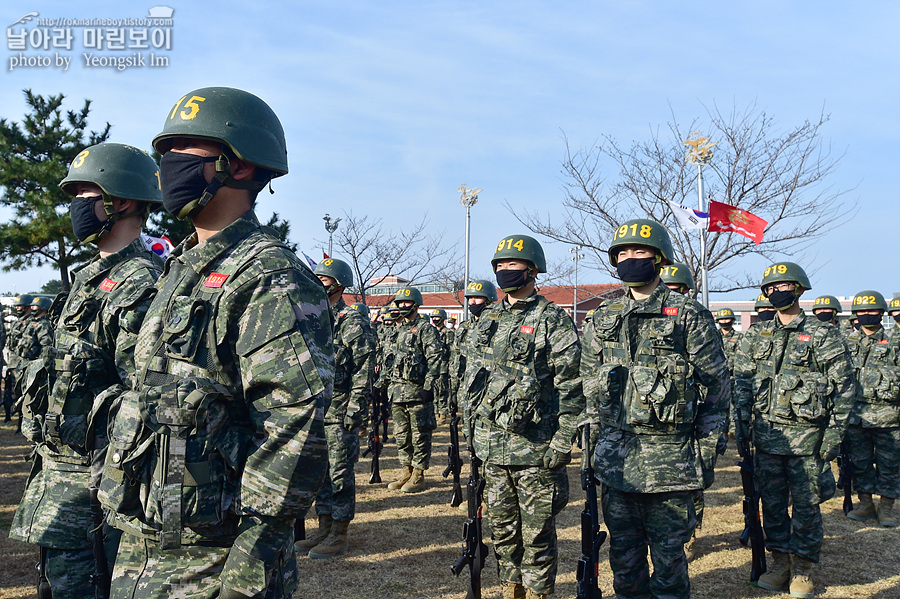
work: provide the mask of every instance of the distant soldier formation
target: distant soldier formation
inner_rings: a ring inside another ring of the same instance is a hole
[[[488,530],[504,599],[538,599],[557,594],[557,573],[576,568],[578,599],[600,598],[596,572],[600,545],[607,539],[615,595],[624,598],[690,598],[689,566],[703,522],[704,493],[714,485],[717,461],[733,434],[740,452],[747,528],[740,541],[753,548],[751,581],[762,589],[813,598],[824,533],[820,504],[843,488],[847,518],[896,529],[900,493],[900,301],[866,289],[852,298],[853,327],[842,327],[838,298],[820,295],[807,316],[798,301],[813,286],[800,264],[776,261],[761,274],[755,324],[739,332],[732,309],[712,313],[697,301],[689,267],[678,262],[666,227],[645,218],[625,221],[604,241],[624,292],[588,312],[580,334],[570,315],[539,293],[539,279],[548,269],[542,245],[528,234],[503,236],[489,261],[495,280],[469,281],[460,298],[469,317],[455,326],[444,309],[426,310],[420,289],[405,285],[378,309],[343,300],[355,279],[350,263],[326,258],[311,269],[254,215],[257,193],[289,170],[282,122],[264,101],[240,89],[213,87],[190,91],[165,112],[162,130],[151,142],[161,162],[132,146],[105,142],[81,150],[59,186],[72,197],[70,214],[75,237],[97,248],[94,258],[75,271],[70,292],[58,298],[17,295],[8,321],[0,321],[0,348],[4,349],[3,411],[33,446],[32,467],[9,537],[38,546],[38,598],[291,598],[300,577],[296,555],[334,560],[352,549],[350,525],[356,514],[356,467],[361,455],[372,458],[370,484],[381,484],[379,461],[390,423],[400,468],[385,487],[403,494],[428,489],[435,428],[449,423],[451,440],[444,477],[453,475],[452,505],[466,510],[463,553],[451,570],[467,574],[467,598],[480,598]],[[556,520],[569,501],[568,466],[576,449],[582,456],[582,558],[577,565],[559,562]],[[163,262],[138,239],[150,211],[161,208],[192,223],[195,231]],[[460,479],[465,456],[470,466],[464,499]],[[303,522],[313,508],[319,527],[307,532]]]

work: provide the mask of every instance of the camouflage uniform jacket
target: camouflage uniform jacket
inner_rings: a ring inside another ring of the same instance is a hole
[[[154,284],[162,269],[162,261],[138,240],[123,249],[106,257],[97,257],[77,271],[56,331],[56,351],[49,374],[50,391],[45,413],[29,414],[26,406],[30,403],[27,388],[22,431],[31,430],[44,473],[38,482],[30,481],[17,513],[11,535],[21,540],[51,547],[78,547],[87,545],[87,532],[92,526],[88,489],[85,483],[92,462],[101,464],[105,454],[109,404],[99,395],[114,385],[129,386],[134,372],[133,355],[140,325],[155,292]],[[43,364],[32,362],[27,369],[26,384],[34,368]],[[61,470],[65,480],[54,484],[58,476],[49,470]],[[55,518],[42,518],[43,514],[65,514]]]
[[[39,317],[33,317],[29,318],[27,323],[23,323],[20,337],[17,346],[17,353],[21,360],[19,367],[24,368],[27,362],[41,357],[44,348],[52,348],[54,344],[54,333],[48,316],[45,314]]]
[[[455,330],[454,338],[450,350],[449,370],[451,390],[450,401],[451,411],[461,410],[465,419],[467,415],[467,403],[465,393],[459,393],[462,387],[461,382],[465,376],[467,360],[471,349],[470,344],[474,327],[478,319],[474,318],[460,323]]]
[[[840,436],[852,405],[855,392],[853,371],[846,345],[838,329],[801,313],[787,325],[782,325],[778,317],[771,321],[757,323],[744,334],[734,364],[736,414],[745,422],[753,421],[753,441],[758,448],[771,455],[813,456],[819,449],[826,428],[833,428]]]
[[[849,351],[857,376],[858,385],[856,398],[847,424],[860,425],[866,428],[893,428],[900,427],[900,338],[896,335],[891,336],[883,327],[871,335],[867,335],[862,331],[855,331],[848,336],[847,343]]]
[[[376,345],[376,363],[379,371],[377,376],[376,385],[379,389],[386,389],[389,382],[389,374],[386,368],[387,363],[393,364],[393,345],[397,332],[395,324],[387,324],[383,323],[377,328]]]
[[[581,375],[584,380],[588,420],[601,423],[594,459],[598,478],[611,488],[630,493],[655,493],[701,489],[704,485],[704,470],[711,471],[715,462],[715,446],[725,427],[731,392],[725,355],[710,312],[695,300],[671,291],[661,282],[648,298],[638,302],[629,295],[606,301],[596,310],[584,336],[586,340],[582,356]]]
[[[487,307],[473,326],[467,359],[466,374],[460,393],[468,395],[469,409],[474,418],[474,446],[476,454],[482,461],[501,466],[540,466],[548,447],[563,453],[571,451],[579,416],[585,407],[579,368],[581,348],[575,326],[567,313],[541,296],[534,294],[511,305],[506,299]]]
[[[723,349],[729,364],[729,370],[733,375],[733,369],[734,357],[738,349],[742,337],[742,333],[732,328],[730,333],[726,334],[724,330],[720,328],[718,331],[723,345]]]
[[[271,564],[292,540],[294,522],[311,504],[325,471],[324,410],[332,395],[334,374],[331,309],[320,282],[295,254],[262,227],[252,210],[200,244],[195,233],[173,251],[157,284],[159,291],[144,319],[135,349],[136,389],[122,394],[112,429],[100,494],[113,526],[159,543],[160,550],[199,543],[233,547]]]
[[[7,365],[10,370],[14,372],[18,371],[23,362],[18,350],[18,343],[21,338],[25,328],[31,320],[30,314],[18,318],[10,324],[7,339]]]
[[[372,331],[364,315],[346,304],[341,298],[332,308],[335,321],[334,332],[334,357],[335,365],[334,394],[325,415],[326,424],[344,423],[346,417],[359,424],[363,421],[368,411],[367,399],[369,391],[369,385],[374,376],[375,362],[374,358],[375,344]]]
[[[408,403],[421,401],[420,391],[425,390],[434,392],[440,375],[444,350],[436,328],[420,314],[411,319],[401,319],[393,325],[396,330],[391,342],[385,349],[383,372],[388,383],[388,393],[390,401],[400,403]]]

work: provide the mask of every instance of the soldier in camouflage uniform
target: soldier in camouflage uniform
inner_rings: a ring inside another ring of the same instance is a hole
[[[900,297],[895,297],[889,302],[888,313],[896,323],[896,326],[890,326],[889,335],[896,336],[900,333]]]
[[[454,340],[451,350],[450,365],[451,381],[450,408],[452,412],[462,411],[462,416],[464,423],[464,434],[469,435],[470,419],[469,403],[465,389],[460,393],[461,386],[460,382],[464,379],[468,361],[470,356],[473,352],[473,332],[480,316],[489,305],[497,301],[496,288],[492,282],[485,280],[473,280],[466,287],[464,295],[471,318],[461,323],[455,331]]]
[[[659,275],[661,280],[669,289],[682,295],[689,296],[690,292],[695,291],[695,284],[693,278],[687,265],[677,262],[672,263],[661,267]]]
[[[24,326],[17,344],[17,352],[22,361],[19,368],[24,370],[28,362],[39,358],[46,353],[45,348],[49,349],[54,346],[54,333],[48,314],[53,300],[46,297],[34,297],[30,307],[30,315],[28,324]]]
[[[359,430],[368,414],[368,394],[374,374],[374,360],[375,342],[367,318],[359,309],[360,303],[348,307],[342,298],[344,289],[353,285],[353,271],[347,263],[336,259],[329,258],[319,262],[314,271],[324,286],[330,302],[335,321],[334,334],[335,371],[334,395],[325,412],[325,431],[329,455],[328,471],[316,498],[316,511],[319,523],[318,533],[295,543],[299,553],[308,553],[310,558],[326,559],[341,554],[349,548],[348,528],[355,515],[356,488],[354,467],[359,458]]]
[[[272,179],[288,172],[284,133],[278,117],[260,98],[239,89],[212,86],[187,93],[166,114],[163,130],[152,142],[161,155],[160,170],[164,208],[179,219],[190,218],[196,230],[171,253],[137,338],[134,390],[122,394],[112,429],[99,497],[110,511],[110,524],[123,531],[112,584],[112,599],[134,598],[231,599],[247,596],[270,599],[290,598],[298,583],[293,523],[309,509],[328,464],[323,417],[333,386],[332,312],[321,282],[274,233],[260,224],[253,210],[257,194]]]
[[[385,350],[384,374],[394,423],[394,436],[397,444],[401,473],[398,479],[388,484],[389,489],[412,493],[424,489],[424,473],[430,465],[432,442],[432,433],[436,426],[435,411],[435,389],[439,381],[444,350],[436,329],[417,313],[423,300],[418,288],[404,287],[399,290],[394,299],[397,310],[390,310],[395,313],[394,336],[390,344]]]
[[[900,496],[900,384],[900,338],[889,335],[881,324],[887,305],[882,295],[873,289],[859,292],[853,299],[851,310],[861,323],[860,330],[851,332],[846,340],[857,376],[857,394],[849,419],[846,433],[853,467],[853,483],[861,502],[846,515],[850,518],[861,522],[877,517],[880,526],[894,528],[899,525],[894,510],[895,499]],[[877,509],[872,498],[874,492],[882,497]]]
[[[454,331],[446,327],[447,314],[444,309],[438,308],[432,310],[429,316],[431,324],[436,328],[439,334],[439,338],[444,348],[441,364],[441,372],[435,394],[435,401],[436,421],[438,426],[445,424],[449,413],[449,396],[450,392],[449,371],[450,350],[454,341]]]
[[[92,517],[102,520],[99,503],[92,506],[90,490],[97,488],[106,450],[110,387],[129,385],[134,372],[133,353],[141,321],[155,292],[154,284],[162,269],[162,261],[138,239],[151,205],[161,203],[157,165],[143,150],[121,144],[105,143],[84,149],[74,160],[60,187],[74,198],[70,210],[74,232],[82,243],[95,242],[100,254],[74,272],[75,279],[62,311],[55,337],[55,356],[44,364],[31,362],[25,384],[25,432],[37,448],[34,467],[11,529],[10,537],[46,547],[46,569],[52,592],[58,597],[89,597],[95,595],[90,579],[97,570],[91,543]],[[119,537],[106,530],[106,551],[110,576]]]
[[[754,309],[757,314],[757,322],[768,322],[774,319],[776,314],[776,310],[768,299],[764,294],[759,294],[755,303]]]
[[[11,415],[18,411],[20,415],[19,429],[21,426],[21,409],[18,405],[19,397],[16,387],[16,382],[24,365],[23,361],[19,354],[18,343],[25,329],[31,321],[30,305],[34,298],[29,294],[22,294],[17,296],[13,304],[13,311],[17,318],[10,326],[7,338],[7,370],[4,382],[4,404],[7,414]]]
[[[565,467],[571,459],[572,444],[584,402],[579,374],[580,345],[574,323],[566,312],[535,292],[537,274],[547,272],[543,249],[535,239],[524,235],[511,235],[500,241],[492,260],[498,286],[508,294],[503,300],[485,309],[471,330],[465,378],[460,393],[466,395],[474,422],[473,443],[476,458],[481,461],[485,483],[484,494],[500,578],[504,587],[504,597],[546,597],[554,592],[558,561],[556,518],[568,501],[568,479]]]
[[[625,223],[617,229],[608,256],[628,290],[624,297],[606,301],[596,310],[583,351],[581,373],[585,388],[588,421],[599,422],[599,434],[594,453],[594,468],[601,483],[603,515],[610,532],[610,562],[614,576],[614,588],[619,598],[687,598],[691,595],[685,547],[697,523],[695,498],[713,483],[718,441],[724,430],[731,394],[725,355],[710,312],[695,300],[672,292],[660,281],[659,270],[673,259],[672,243],[662,224],[638,218]],[[648,546],[654,569],[651,577],[647,560]]]
[[[814,302],[812,311],[815,317],[822,322],[828,323],[838,327],[837,313],[838,315],[843,309],[836,297],[828,295],[817,297]]]
[[[837,456],[844,428],[854,398],[854,380],[852,367],[845,343],[837,329],[805,315],[799,305],[800,295],[812,287],[802,267],[790,262],[780,262],[766,268],[760,288],[778,313],[774,321],[758,323],[744,334],[734,364],[737,419],[743,438],[751,438],[756,448],[756,482],[761,496],[767,549],[772,552],[772,559],[766,573],[759,578],[758,586],[777,591],[790,581],[790,594],[796,597],[813,597],[812,566],[819,561],[823,534],[823,527],[819,504],[835,494],[835,485],[829,462]]]

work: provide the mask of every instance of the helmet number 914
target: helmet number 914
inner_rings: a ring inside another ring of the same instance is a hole
[[[508,249],[516,248],[520,253],[524,248],[524,241],[521,239],[519,239],[514,242],[514,238],[511,237],[503,240],[498,244],[497,249],[498,252],[504,249],[504,245]]]
[[[626,224],[621,226],[616,232],[614,236],[614,241],[628,236],[632,237],[636,237],[639,235],[643,238],[648,239],[652,236],[652,229],[650,225],[646,224],[640,225],[640,229],[638,229],[638,223],[634,223],[629,226]],[[630,236],[629,233],[629,228],[630,230]]]
[[[192,96],[188,101],[184,103],[184,109],[179,114],[182,120],[190,120],[196,117],[200,109],[198,102],[203,102],[207,99],[199,96]],[[184,96],[175,105],[170,116],[170,120],[175,118],[176,113],[184,100],[188,97]]]
[[[783,275],[787,273],[787,266],[783,264],[777,264],[767,268],[764,273],[764,278],[772,274],[779,274]]]

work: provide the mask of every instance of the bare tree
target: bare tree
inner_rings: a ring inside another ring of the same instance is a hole
[[[696,117],[685,130],[673,118],[665,135],[654,129],[647,141],[635,141],[627,150],[609,135],[590,149],[573,150],[564,134],[566,153],[562,165],[565,192],[562,217],[509,209],[521,223],[534,232],[562,242],[583,245],[589,254],[585,261],[616,276],[607,260],[607,244],[619,224],[633,218],[648,218],[664,224],[670,233],[677,259],[689,265],[695,280],[699,280],[701,262],[698,231],[685,232],[678,226],[667,202],[672,201],[687,206],[697,205],[696,166],[687,162],[684,141],[696,130],[717,143],[711,162],[703,168],[704,192],[717,201],[744,209],[769,221],[762,243],[729,233],[709,233],[707,251],[711,291],[724,292],[756,286],[757,273],[742,272],[733,267],[737,258],[756,254],[773,261],[778,256],[796,256],[829,231],[844,223],[855,212],[856,202],[845,203],[844,197],[852,190],[834,190],[826,180],[835,171],[843,154],[833,155],[831,146],[822,139],[822,129],[830,117],[824,113],[786,131],[777,130],[774,118],[752,104],[745,111],[734,108],[726,116],[714,104],[703,123]],[[601,176],[601,166],[608,163],[618,170],[618,178],[608,181]]]
[[[458,260],[454,253],[455,247],[444,243],[444,231],[429,234],[427,217],[423,217],[419,223],[412,227],[407,227],[398,233],[386,230],[381,219],[355,215],[351,212],[345,212],[340,226],[333,235],[333,243],[340,249],[341,257],[347,261],[353,269],[357,283],[352,291],[365,304],[368,290],[384,281],[387,276],[395,275],[407,279],[411,284],[449,280]]]

